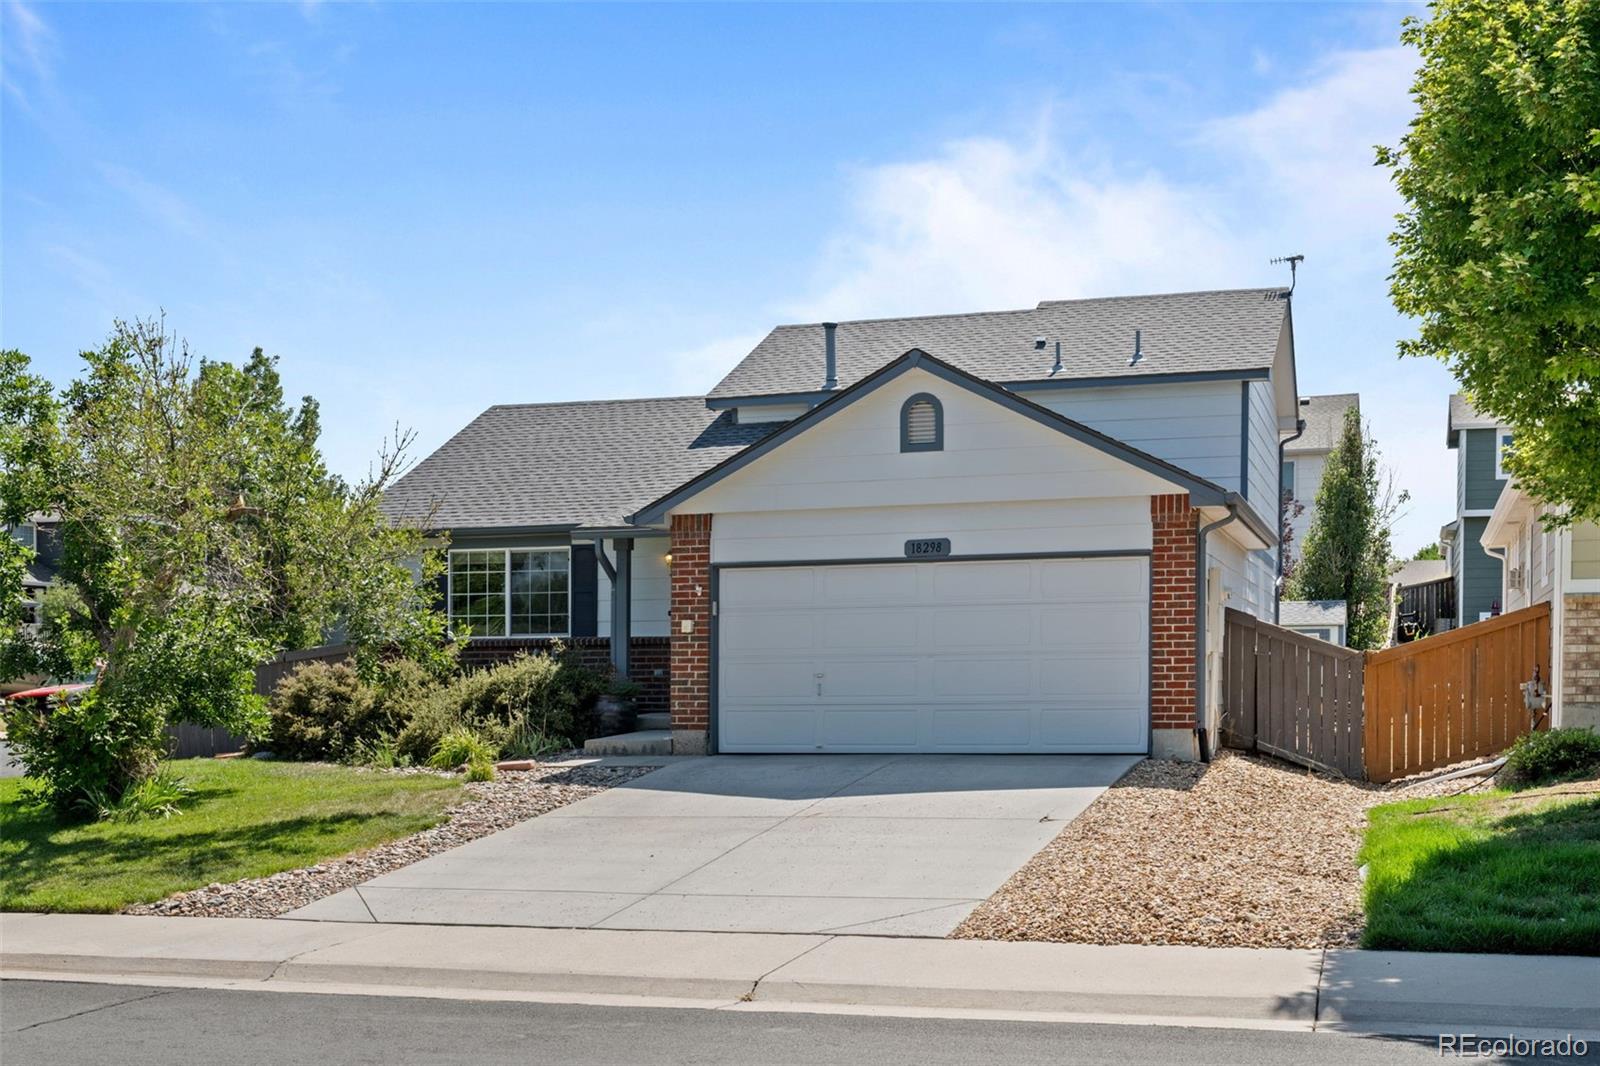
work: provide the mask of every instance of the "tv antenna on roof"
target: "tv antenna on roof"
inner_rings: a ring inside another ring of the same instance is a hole
[[[1287,256],[1271,258],[1270,263],[1274,265],[1286,263],[1290,266],[1291,274],[1291,287],[1284,296],[1291,296],[1294,290],[1297,278],[1297,267],[1306,257],[1302,254],[1295,254]]]

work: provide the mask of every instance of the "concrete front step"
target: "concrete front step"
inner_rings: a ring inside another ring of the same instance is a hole
[[[636,728],[641,731],[670,730],[670,712],[649,712],[637,714]]]
[[[586,755],[670,755],[672,751],[671,731],[667,729],[646,729],[629,733],[591,739],[585,742],[584,751]]]

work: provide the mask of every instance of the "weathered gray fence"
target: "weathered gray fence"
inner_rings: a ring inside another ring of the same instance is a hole
[[[1226,613],[1221,741],[1226,746],[1265,753],[1358,780],[1364,778],[1364,665],[1362,653],[1267,623],[1230,608]]]
[[[332,663],[345,661],[350,657],[352,649],[349,644],[334,644],[305,649],[282,652],[256,668],[255,690],[258,695],[269,696],[280,680],[303,664],[313,661]]]
[[[247,744],[248,738],[220,728],[203,726],[188,721],[169,727],[169,758],[209,757],[239,751]],[[346,643],[284,652],[257,667],[255,674],[255,692],[262,696],[269,696],[279,681],[301,665],[310,661],[339,662],[349,658],[351,650]]]

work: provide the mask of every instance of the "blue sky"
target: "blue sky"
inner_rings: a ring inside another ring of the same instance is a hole
[[[491,403],[704,392],[774,323],[1027,306],[1048,298],[1271,284],[1285,278],[1270,256],[1307,254],[1294,306],[1302,392],[1356,391],[1412,504],[1397,528],[1396,549],[1410,552],[1453,516],[1453,466],[1442,440],[1449,376],[1437,365],[1395,359],[1394,342],[1409,330],[1386,301],[1387,231],[1398,202],[1371,153],[1404,130],[1413,58],[1395,44],[1404,5],[826,6],[19,3],[4,0],[0,132],[0,343],[25,350],[59,383],[116,318],[158,313],[201,354],[237,360],[258,345],[279,356],[287,387],[323,402],[326,452],[339,471],[358,476],[396,423],[416,429],[422,455]]]

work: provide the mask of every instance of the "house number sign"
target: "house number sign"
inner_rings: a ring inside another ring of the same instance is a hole
[[[905,557],[910,558],[929,558],[946,557],[951,554],[951,541],[947,538],[921,538],[906,540],[905,545]]]

